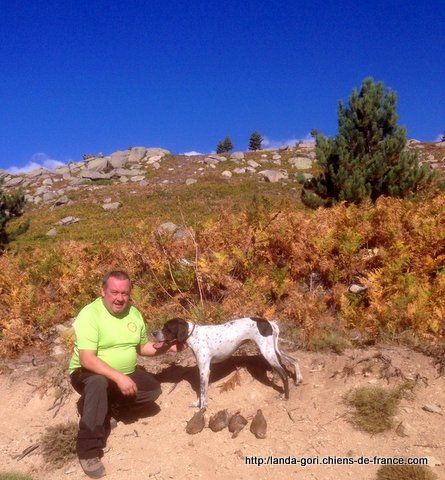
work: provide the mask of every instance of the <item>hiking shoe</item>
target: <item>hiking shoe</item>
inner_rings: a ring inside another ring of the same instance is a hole
[[[93,458],[85,459],[79,459],[80,464],[85,474],[91,478],[102,478],[105,474],[105,469],[101,461],[97,456]]]

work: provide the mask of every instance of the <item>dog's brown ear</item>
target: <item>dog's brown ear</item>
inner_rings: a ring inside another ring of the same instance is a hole
[[[185,319],[179,318],[174,318],[177,323],[177,333],[176,337],[179,342],[184,342],[188,337],[188,324]]]

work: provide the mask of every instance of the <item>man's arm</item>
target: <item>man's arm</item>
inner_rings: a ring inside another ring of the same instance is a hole
[[[129,396],[136,395],[137,391],[137,387],[134,381],[126,375],[114,369],[100,359],[96,355],[96,351],[92,350],[79,350],[79,360],[82,366],[83,367],[97,374],[102,375],[116,383],[123,395]]]
[[[137,354],[144,356],[153,356],[163,354],[169,352],[173,352],[175,353],[179,351],[177,344],[174,344],[170,346],[163,346],[160,348],[155,348],[153,342],[149,342],[137,346]]]

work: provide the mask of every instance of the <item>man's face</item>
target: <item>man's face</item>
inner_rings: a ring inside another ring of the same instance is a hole
[[[131,286],[129,280],[121,280],[116,278],[110,277],[106,283],[105,287],[101,288],[101,295],[104,305],[111,314],[119,315],[125,312],[129,306],[130,302],[130,296]]]

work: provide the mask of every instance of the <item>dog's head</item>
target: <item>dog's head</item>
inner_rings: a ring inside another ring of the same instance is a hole
[[[162,329],[158,331],[153,333],[154,338],[156,342],[155,348],[159,348],[165,344],[181,343],[186,341],[189,333],[189,326],[186,320],[179,318],[173,318],[165,323]]]

